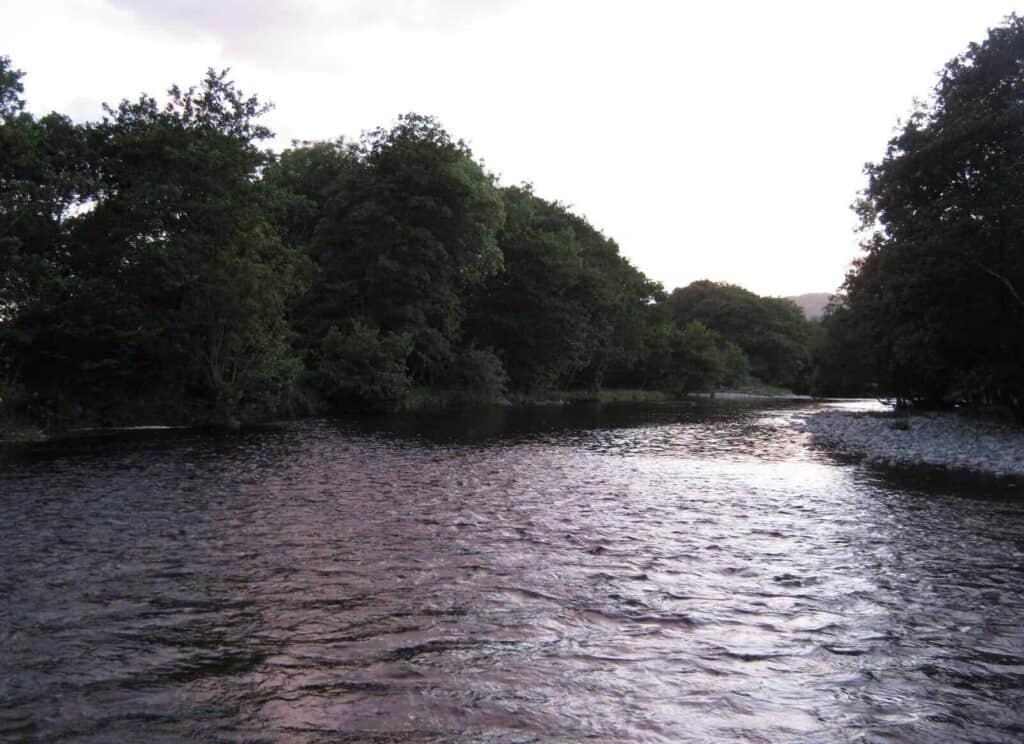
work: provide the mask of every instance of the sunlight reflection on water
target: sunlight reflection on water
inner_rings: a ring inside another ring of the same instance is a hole
[[[788,425],[807,408],[760,409],[750,405],[604,409],[481,414],[470,437],[460,420],[399,420],[295,424],[226,438],[182,432],[129,440],[100,439],[40,448],[0,475],[0,589],[8,599],[0,608],[0,737],[35,738],[290,740],[389,737],[405,740],[620,740],[860,738],[1006,740],[1022,734],[1024,507],[1017,501],[938,491],[831,458]]]

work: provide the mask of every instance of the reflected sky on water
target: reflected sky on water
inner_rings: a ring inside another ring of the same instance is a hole
[[[883,472],[825,453],[789,424],[809,407],[697,402],[662,406],[576,406],[289,424],[231,435],[176,431],[93,437],[17,450],[0,473],[0,592],[0,738],[128,740],[337,740],[468,741],[607,740],[1010,740],[1024,734],[1020,707],[1024,694],[1024,509],[1011,483],[988,480],[954,482],[933,472]]]

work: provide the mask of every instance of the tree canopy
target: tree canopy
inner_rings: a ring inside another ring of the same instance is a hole
[[[858,206],[865,234],[864,255],[856,262],[845,283],[833,324],[842,344],[858,344],[880,389],[904,400],[931,404],[954,400],[1003,403],[1024,410],[1024,202],[1024,20],[1013,16],[944,67],[930,102],[920,104],[890,143],[882,161],[867,165],[868,185]]]
[[[118,418],[120,405],[145,399],[177,402],[178,410],[162,411],[163,417],[226,416],[248,407],[258,408],[282,395],[298,367],[290,356],[285,304],[300,288],[300,256],[285,249],[267,215],[266,196],[257,178],[267,156],[254,143],[270,133],[256,121],[266,109],[255,97],[245,97],[225,75],[211,70],[198,88],[171,88],[165,105],[148,96],[123,101],[100,122],[80,126],[54,114],[36,121],[24,113],[4,124],[3,139],[30,139],[33,160],[22,171],[27,177],[4,180],[4,201],[16,204],[9,210],[18,244],[5,252],[6,309],[2,330],[5,349],[25,381],[55,409],[88,404],[99,407],[98,416]]]
[[[774,383],[796,384],[806,351],[791,306],[732,287],[698,284],[671,294],[634,267],[612,239],[564,205],[538,197],[529,185],[505,187],[433,117],[410,113],[353,141],[299,142],[277,155],[260,147],[271,134],[261,121],[270,106],[239,89],[225,71],[210,71],[195,87],[172,86],[163,101],[145,94],[106,108],[101,122],[76,123],[57,113],[37,117],[26,111],[22,73],[4,56],[0,69],[0,407],[45,422],[221,421],[315,412],[399,408],[416,387],[458,392],[461,400],[495,400],[507,395],[543,395],[564,388],[651,387],[679,394],[746,382],[750,372]]]
[[[692,322],[698,322],[736,344],[748,358],[752,374],[767,383],[802,390],[807,384],[810,360],[807,348],[810,327],[801,309],[789,299],[761,297],[738,286],[702,280],[673,291],[668,300],[675,321],[680,327]]]

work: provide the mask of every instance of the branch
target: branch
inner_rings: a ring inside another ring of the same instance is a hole
[[[1006,287],[1018,304],[1024,307],[1024,300],[1015,288],[1010,280],[1006,277],[994,271],[980,262],[976,262],[977,264],[983,271],[999,281]]]

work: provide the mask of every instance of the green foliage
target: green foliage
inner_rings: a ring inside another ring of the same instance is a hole
[[[503,399],[508,390],[509,378],[499,357],[489,350],[470,349],[459,355],[455,367],[457,371],[459,388],[471,399],[486,402],[495,402]]]
[[[394,128],[369,132],[352,155],[356,161],[341,173],[321,214],[312,239],[311,252],[319,273],[304,323],[315,336],[327,325],[358,317],[388,332],[411,334],[415,345],[409,368],[417,381],[429,383],[440,379],[452,359],[461,330],[465,294],[501,267],[501,253],[496,244],[496,232],[503,220],[502,203],[491,178],[474,159],[464,143],[454,142],[434,119],[411,114],[400,118]]]
[[[720,384],[730,388],[738,388],[747,384],[749,380],[751,372],[750,362],[743,350],[738,345],[727,339],[720,339],[718,346],[722,361],[722,372]]]
[[[602,386],[669,390],[676,394],[745,382],[749,372],[789,380],[802,363],[801,337],[787,304],[707,282],[716,300],[685,307],[696,284],[671,297],[621,255],[617,244],[563,205],[538,198],[528,186],[500,189],[463,141],[454,140],[435,119],[411,113],[355,142],[299,142],[276,157],[258,146],[270,133],[260,122],[268,106],[240,91],[224,72],[210,71],[197,88],[171,88],[164,104],[147,95],[106,108],[103,121],[79,125],[56,113],[38,119],[25,111],[21,72],[0,57],[0,370],[4,411],[15,408],[48,425],[75,420],[98,422],[168,420],[225,422],[322,410],[391,409],[404,405],[414,385],[419,400],[489,401],[568,388],[600,401]]]
[[[115,291],[119,302],[104,324],[113,327],[121,347],[133,350],[129,373],[139,385],[138,370],[161,387],[179,387],[189,397],[202,402],[214,418],[234,416],[241,408],[273,403],[291,383],[296,365],[289,361],[289,331],[283,316],[288,299],[301,289],[300,257],[283,245],[264,215],[263,194],[254,181],[267,156],[254,145],[270,132],[255,120],[268,109],[254,97],[245,97],[225,75],[210,71],[198,89],[171,88],[168,103],[161,109],[151,97],[122,102],[101,125],[102,191],[95,209],[81,220],[83,275],[94,278],[97,291]],[[80,329],[96,344],[95,328]]]
[[[10,373],[0,368],[0,439],[6,438],[7,433],[15,430],[25,415],[28,402],[24,388],[14,378]]]
[[[21,72],[11,69],[8,58],[0,58],[0,317],[8,320],[31,312],[36,303],[45,302],[47,293],[69,273],[67,240],[69,216],[89,201],[95,189],[92,169],[87,157],[89,131],[72,123],[67,117],[52,113],[39,119],[23,111]]]
[[[668,300],[676,324],[681,327],[692,321],[698,321],[739,347],[750,361],[750,374],[767,383],[795,389],[804,388],[809,370],[810,359],[807,345],[810,333],[810,326],[803,313],[792,301],[780,298],[761,297],[737,286],[703,280],[673,291]]]
[[[13,68],[10,58],[6,56],[0,56],[0,116],[3,120],[8,121],[16,117],[24,110],[25,102],[21,95],[25,92],[21,79],[25,76],[22,71]]]
[[[652,310],[652,321],[646,329],[643,341],[643,356],[639,366],[643,376],[637,381],[641,386],[668,390],[676,371],[673,355],[674,341],[679,332],[668,316],[667,307],[662,303]]]
[[[670,383],[670,389],[677,394],[685,395],[689,393],[713,389],[724,377],[726,369],[724,356],[719,349],[719,337],[698,321],[691,321],[674,335],[672,342],[672,360],[675,371],[674,382]]]
[[[301,361],[292,355],[288,341],[291,335],[284,316],[287,300],[299,287],[295,280],[295,265],[291,257],[267,235],[260,231],[249,235],[222,251],[204,266],[202,280],[183,299],[181,314],[188,323],[192,352],[190,356],[201,368],[192,371],[193,379],[205,385],[212,394],[217,412],[225,416],[248,411],[258,416],[284,411],[302,368]]]
[[[680,329],[667,320],[651,329],[645,343],[646,353],[643,362],[647,383],[679,396],[694,392],[707,391],[722,386],[738,387],[747,384],[750,365],[741,348],[697,321],[691,321]]]
[[[411,380],[405,363],[413,349],[413,340],[410,334],[385,333],[358,320],[352,323],[348,331],[343,333],[336,327],[330,328],[323,340],[314,379],[319,392],[335,411],[356,410],[392,410],[399,407],[411,389]]]
[[[1024,216],[1024,149],[1021,145],[1024,116],[1024,20],[1011,15],[1004,26],[992,30],[984,43],[974,44],[945,67],[929,105],[921,104],[889,146],[881,162],[867,166],[868,186],[858,207],[866,233],[865,254],[854,266],[845,283],[847,316],[830,327],[840,339],[844,333],[855,336],[883,390],[904,400],[934,404],[955,397],[980,402],[1004,402],[1024,412],[1024,258],[1019,238]]]
[[[620,377],[615,381],[627,381],[641,358],[648,305],[661,290],[619,255],[617,246],[585,221],[557,203],[548,202],[534,195],[528,186],[503,189],[506,218],[497,240],[504,257],[504,269],[488,280],[475,295],[467,325],[467,335],[477,344],[494,348],[504,361],[514,390],[529,392],[552,390],[573,383],[597,389],[610,369]]]
[[[504,257],[504,268],[477,292],[467,333],[475,342],[498,350],[515,388],[530,391],[550,389],[587,363],[588,308],[580,302],[582,261],[575,235],[564,219],[564,211],[558,206],[536,198],[528,188],[511,188],[504,191],[506,221],[497,238]]]
[[[7,58],[0,58],[0,368],[0,373],[30,401],[31,415],[48,424],[67,406],[64,400],[38,399],[39,383],[50,372],[49,367],[75,350],[53,343],[60,323],[73,321],[57,312],[61,298],[67,295],[75,280],[70,236],[74,213],[88,202],[95,190],[92,165],[88,158],[91,131],[75,125],[66,117],[53,113],[38,119],[24,111],[22,73],[12,68]]]
[[[299,248],[307,254],[311,251],[314,235],[326,207],[353,174],[360,166],[357,146],[340,139],[335,141],[296,143],[278,156],[263,171],[262,183],[269,191],[272,199],[270,203],[274,221],[286,243]]]
[[[637,366],[643,355],[643,339],[652,317],[650,311],[651,305],[664,300],[664,292],[660,284],[651,280],[620,255],[618,245],[593,227],[583,218],[570,213],[569,217],[582,248],[585,293],[582,299],[589,311],[591,329],[588,341],[591,351],[589,363],[574,379],[575,384],[598,390],[603,384],[626,385],[635,384],[638,374]]]
[[[284,311],[288,299],[301,289],[300,257],[284,247],[264,216],[263,196],[255,180],[266,156],[252,142],[270,133],[254,121],[267,108],[240,93],[224,74],[210,71],[198,90],[172,88],[165,106],[146,96],[119,104],[101,124],[78,127],[54,115],[38,122],[30,132],[41,144],[33,186],[11,211],[20,231],[14,274],[5,274],[5,284],[17,286],[4,333],[21,362],[23,379],[44,396],[95,409],[97,417],[120,407],[123,399],[157,394],[180,401],[181,416],[227,419],[247,410],[269,415],[298,370],[290,354]],[[50,152],[58,165],[47,168]]]
[[[872,364],[872,350],[869,332],[863,322],[863,318],[851,311],[844,296],[838,295],[833,298],[820,322],[813,323],[810,344],[812,359],[812,374],[811,389],[817,395],[842,397],[870,395],[877,394],[877,385]]]

